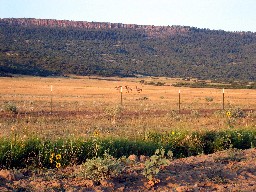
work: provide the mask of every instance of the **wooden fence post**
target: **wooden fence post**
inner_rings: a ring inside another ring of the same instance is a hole
[[[178,103],[179,111],[180,113],[181,105],[181,93],[179,89],[179,99]]]
[[[121,101],[121,105],[123,105],[123,98],[122,91],[122,87],[121,85],[120,90]]]
[[[52,96],[53,86],[51,84],[51,115],[52,113],[52,104],[53,106]]]
[[[223,89],[223,90],[222,94],[223,92],[222,97],[223,95],[222,100],[222,109],[224,110],[225,109],[224,104],[224,99],[225,101],[224,97],[225,98],[224,92],[224,88]]]

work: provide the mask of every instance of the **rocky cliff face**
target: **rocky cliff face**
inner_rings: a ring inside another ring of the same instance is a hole
[[[99,22],[75,21],[63,20],[45,19],[23,18],[3,18],[5,19],[0,19],[0,22],[12,25],[31,26],[35,26],[56,27],[71,28],[92,29],[129,29],[142,30],[146,32],[148,36],[159,37],[167,36],[179,33],[180,34],[185,34],[189,31],[190,27],[176,26],[160,26],[148,25],[126,24],[119,23]]]

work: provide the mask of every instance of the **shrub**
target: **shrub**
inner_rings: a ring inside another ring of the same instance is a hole
[[[162,147],[162,149],[158,149],[156,150],[154,155],[149,158],[151,159],[147,160],[146,160],[144,169],[143,169],[142,173],[148,180],[153,182],[153,184],[157,182],[159,182],[160,181],[156,178],[162,167],[165,166],[169,165],[169,161],[165,158],[165,151]],[[171,151],[169,151],[167,155],[168,155],[169,158],[172,158],[173,155]]]
[[[213,100],[213,98],[211,97],[207,97],[204,99],[208,102],[212,102]]]
[[[239,108],[237,108],[233,110],[233,117],[236,118],[242,118],[246,117],[246,113],[241,109]]]
[[[6,103],[5,103],[4,107],[4,111],[16,114],[17,112],[18,114],[18,109],[16,105],[14,103],[10,102]]]
[[[230,138],[232,145],[232,147],[239,149],[246,149],[251,148],[256,146],[256,134],[250,131],[235,130],[231,132],[230,133]]]
[[[124,167],[122,164],[120,159],[117,159],[105,152],[103,156],[104,157],[95,157],[92,159],[87,159],[85,163],[84,163],[80,166],[80,170],[78,174],[79,175],[92,180],[97,183],[98,183],[102,180],[103,180],[116,177],[120,175],[122,172],[124,168]]]

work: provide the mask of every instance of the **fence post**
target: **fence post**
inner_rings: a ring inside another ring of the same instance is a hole
[[[181,94],[180,96],[181,93],[179,89],[179,98],[178,103],[179,111],[180,113],[181,105]]]
[[[222,93],[223,93],[222,96],[222,108],[224,111],[225,106],[224,108],[224,97],[225,99],[224,91],[224,87]]]
[[[121,105],[123,105],[123,100],[122,89],[122,85],[120,88],[120,93],[121,101]]]
[[[52,98],[52,94],[53,86],[51,84],[51,115],[52,113],[52,106],[53,104],[52,101],[53,103]]]

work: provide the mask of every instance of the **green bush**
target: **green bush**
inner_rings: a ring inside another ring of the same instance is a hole
[[[5,103],[4,107],[4,111],[11,113],[15,113],[14,114],[18,113],[18,109],[16,105],[15,104],[11,102],[6,102],[8,103]]]
[[[117,159],[110,155],[105,152],[103,156],[104,157],[95,157],[91,159],[87,159],[81,166],[78,175],[82,176],[88,179],[90,179],[98,183],[102,180],[118,177],[122,172],[124,168],[124,167],[122,164],[120,159]]]
[[[147,179],[151,181],[155,181],[158,174],[159,173],[162,166],[166,166],[169,165],[169,161],[165,158],[165,150],[163,149],[157,149],[155,152],[155,154],[151,156],[149,160],[146,160],[144,169],[143,169],[142,173]],[[170,159],[171,159],[173,155],[174,154],[170,151],[169,150],[167,154]]]

